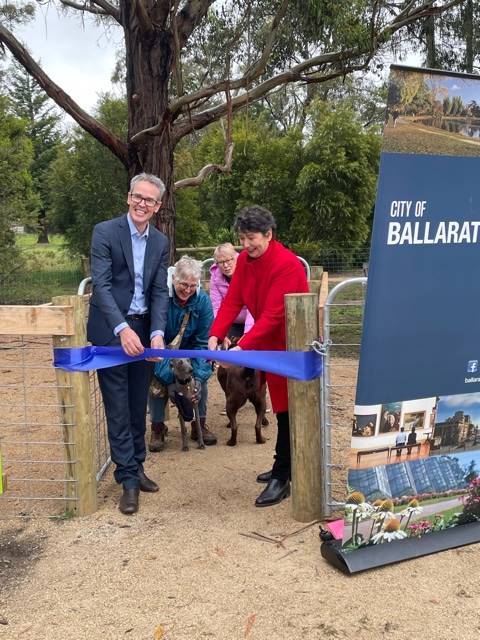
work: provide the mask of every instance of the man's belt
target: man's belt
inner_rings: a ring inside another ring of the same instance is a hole
[[[150,314],[147,312],[148,313],[140,314],[130,314],[126,316],[126,319],[129,320],[138,321],[143,320],[149,317]]]

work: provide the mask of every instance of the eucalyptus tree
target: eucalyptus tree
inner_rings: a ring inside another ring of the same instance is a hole
[[[353,0],[341,3],[336,0],[51,0],[51,4],[59,5],[79,14],[89,13],[118,27],[123,34],[125,49],[125,85],[128,104],[128,133],[125,142],[84,110],[46,74],[16,37],[7,19],[0,26],[0,40],[36,80],[49,96],[83,128],[112,152],[124,165],[129,175],[145,170],[161,175],[167,188],[163,206],[159,211],[156,222],[173,240],[175,219],[174,189],[200,184],[212,171],[229,171],[232,161],[231,119],[236,112],[264,99],[285,85],[306,86],[322,83],[367,68],[376,55],[409,25],[432,15],[440,15],[463,0]],[[174,181],[174,152],[181,139],[222,118],[227,119],[224,161],[205,165],[195,177]],[[11,2],[9,6],[19,12],[35,3]],[[81,64],[80,58],[71,64]]]

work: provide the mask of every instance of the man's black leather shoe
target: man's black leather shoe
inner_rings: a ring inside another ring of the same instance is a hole
[[[131,515],[137,512],[139,507],[139,488],[130,489],[124,488],[123,493],[120,499],[119,509],[123,514],[127,515]]]
[[[268,507],[279,503],[290,495],[290,480],[283,480],[272,478],[264,490],[257,498],[255,502],[255,507]]]
[[[158,492],[159,488],[157,484],[153,481],[147,477],[143,471],[139,471],[139,477],[140,483],[139,487],[141,491],[146,492]]]
[[[262,473],[257,476],[256,481],[258,483],[266,483],[270,482],[272,475],[272,470],[268,470],[270,471],[264,472]]]

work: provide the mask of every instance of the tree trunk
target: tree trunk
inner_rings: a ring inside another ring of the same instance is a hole
[[[472,0],[467,0],[464,7],[464,23],[465,45],[466,45],[465,52],[465,71],[469,73],[473,73],[474,51],[474,39],[473,16],[473,4]]]
[[[423,28],[425,37],[426,47],[426,67],[433,69],[437,68],[436,44],[435,39],[435,17],[432,15],[425,19],[424,26]]]
[[[37,220],[38,224],[37,231],[37,244],[49,244],[48,230],[45,211],[43,209],[39,214]]]
[[[153,126],[164,119],[167,112],[168,100],[168,88],[174,52],[174,43],[172,34],[169,30],[158,27],[153,14],[151,24],[141,24],[141,19],[133,9],[134,3],[123,0],[121,6],[126,48],[126,84],[129,116],[128,123],[128,141],[140,131]],[[151,173],[160,177],[166,186],[162,207],[154,219],[154,224],[170,239],[170,261],[173,262],[175,254],[175,208],[173,174],[173,152],[175,144],[170,132],[170,123],[166,122],[162,135],[149,136],[145,142],[129,144],[128,157],[129,179],[141,172]]]

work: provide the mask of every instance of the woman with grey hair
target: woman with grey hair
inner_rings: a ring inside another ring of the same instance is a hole
[[[200,288],[201,266],[200,262],[188,256],[183,256],[175,265],[169,287],[170,296],[165,334],[165,343],[170,345],[181,332],[180,341],[176,348],[183,349],[207,349],[208,333],[213,320],[213,313],[209,296]],[[215,445],[218,439],[209,429],[206,423],[208,388],[207,383],[212,373],[212,366],[204,358],[191,358],[194,378],[201,393],[198,407],[203,439],[206,445]],[[166,393],[164,397],[149,397],[149,404],[152,429],[149,450],[153,452],[160,451],[164,448],[164,441],[167,428],[164,422],[165,408],[168,399]],[[174,383],[174,375],[167,358],[155,364],[154,374],[164,387]],[[196,441],[197,437],[194,423],[192,423],[191,438]],[[183,328],[184,319],[188,313],[188,320]]]

